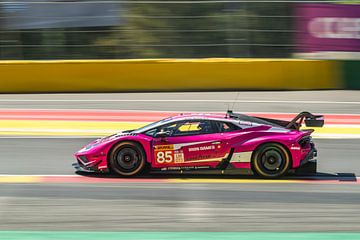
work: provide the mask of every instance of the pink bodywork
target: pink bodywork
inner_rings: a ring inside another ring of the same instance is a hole
[[[215,168],[221,160],[227,157],[233,148],[233,156],[237,155],[242,156],[242,153],[248,153],[248,157],[260,145],[266,143],[278,143],[284,146],[288,151],[291,156],[293,169],[300,167],[300,162],[304,159],[311,149],[310,143],[304,146],[300,146],[299,142],[303,137],[311,135],[312,131],[304,131],[290,130],[283,128],[275,128],[269,125],[258,125],[244,129],[223,133],[215,133],[191,136],[182,136],[162,138],[156,138],[140,133],[136,134],[130,133],[120,133],[107,137],[98,139],[92,142],[76,153],[75,156],[82,165],[91,167],[92,170],[103,172],[108,171],[108,166],[107,159],[110,151],[115,144],[125,141],[136,142],[142,145],[145,152],[147,161],[153,169],[160,169],[164,168],[168,169],[180,167],[195,167],[199,169],[203,167]],[[203,119],[220,120],[228,120],[225,114],[220,115],[208,114],[189,114],[187,115],[179,115],[171,118],[171,120]],[[251,161],[245,159],[238,160],[234,159],[231,163],[233,167],[243,169],[251,169]],[[87,162],[82,161],[81,156],[86,156]],[[167,159],[166,154],[171,155]]]

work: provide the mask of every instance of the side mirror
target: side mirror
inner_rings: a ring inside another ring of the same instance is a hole
[[[170,134],[170,132],[168,131],[160,131],[162,132],[158,132],[155,134],[155,138],[164,138],[169,136]]]

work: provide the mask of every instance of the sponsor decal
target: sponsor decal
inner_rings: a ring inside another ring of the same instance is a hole
[[[186,170],[196,170],[209,169],[212,167],[206,166],[184,166],[180,167],[164,167],[159,170],[164,171],[169,171]]]
[[[202,144],[209,143],[209,141],[203,141],[201,142],[192,142],[186,143],[174,144],[173,147],[174,145],[174,150],[178,150],[184,147],[192,145]]]
[[[212,157],[209,155],[196,155],[198,156],[191,157],[186,160],[190,161],[201,160],[207,159],[209,159]]]
[[[177,163],[183,163],[184,161],[184,153],[182,152],[175,152],[174,155],[174,162]]]
[[[164,163],[168,164],[173,163],[183,163],[184,161],[184,152],[183,154],[182,150],[178,150],[174,151],[174,145],[157,145],[159,146],[155,146],[155,158],[157,163],[160,164],[164,164]]]
[[[155,146],[155,151],[163,151],[170,150],[174,150],[174,146],[172,145],[159,145]]]
[[[215,148],[215,146],[214,145],[211,145],[207,146],[195,147],[189,148],[189,152],[202,151],[210,150],[214,150]]]

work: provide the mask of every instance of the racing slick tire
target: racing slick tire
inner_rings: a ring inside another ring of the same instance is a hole
[[[255,174],[261,177],[266,178],[278,178],[282,176],[287,173],[291,166],[291,159],[289,154],[285,147],[279,144],[275,143],[267,143],[258,147],[255,151],[252,158],[252,167]]]
[[[146,156],[144,151],[141,145],[137,143],[131,142],[120,142],[112,148],[111,152],[110,152],[108,161],[109,165],[110,171],[117,174],[121,176],[128,177],[134,176],[140,173],[145,170],[146,164]]]

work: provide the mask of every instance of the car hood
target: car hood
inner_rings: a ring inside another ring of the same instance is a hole
[[[106,142],[119,139],[119,138],[129,136],[135,136],[139,135],[137,133],[133,133],[130,131],[121,131],[123,132],[119,132],[112,135],[100,138],[94,141],[102,142]]]
[[[129,136],[135,136],[139,134],[135,133],[131,133],[131,131],[122,131],[124,132],[119,132],[112,135],[100,138],[97,139],[91,142],[78,151],[78,153],[82,153],[83,152],[88,151],[97,147],[100,147],[105,145],[111,142],[116,141],[122,138],[125,138]]]

